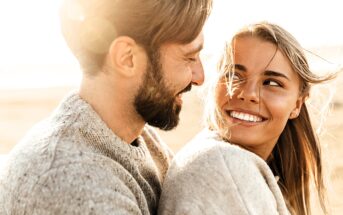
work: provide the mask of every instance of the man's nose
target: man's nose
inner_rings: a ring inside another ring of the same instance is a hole
[[[203,84],[204,82],[204,72],[202,63],[199,57],[199,60],[192,65],[192,84],[199,86]]]

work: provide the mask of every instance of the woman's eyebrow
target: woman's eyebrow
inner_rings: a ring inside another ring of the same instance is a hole
[[[283,73],[271,70],[266,70],[263,74],[263,75],[268,76],[273,76],[285,78],[285,79],[290,80],[290,78],[289,78],[284,74]],[[234,65],[235,69],[239,70],[243,72],[246,72],[247,70],[245,66],[240,64],[236,64]]]
[[[247,70],[245,66],[240,64],[236,64],[235,63],[234,68],[241,71],[246,72]]]
[[[278,72],[270,70],[266,70],[264,73],[265,76],[273,76],[282,77],[288,80],[290,80],[285,74]]]

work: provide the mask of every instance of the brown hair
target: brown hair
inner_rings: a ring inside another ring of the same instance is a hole
[[[101,68],[110,45],[113,40],[119,36],[128,36],[132,38],[145,49],[150,52],[156,51],[162,44],[169,43],[178,43],[185,44],[190,42],[196,38],[201,31],[212,7],[212,0],[110,0],[64,0],[60,11],[61,17],[61,27],[65,40],[85,72],[94,73]]]
[[[293,214],[311,214],[310,205],[310,183],[314,182],[323,211],[327,213],[325,205],[325,188],[323,179],[322,160],[321,151],[318,139],[313,129],[308,111],[305,102],[297,118],[288,120],[286,125],[279,138],[277,143],[267,161],[267,162],[274,174],[280,177],[278,182],[290,209]],[[255,37],[268,42],[275,44],[282,53],[287,57],[291,64],[294,71],[299,75],[301,82],[300,90],[301,96],[308,97],[309,93],[312,84],[320,83],[334,78],[336,74],[329,74],[325,76],[318,76],[311,71],[302,48],[295,38],[289,32],[277,25],[264,22],[248,26],[239,31],[233,38],[230,45],[227,46],[224,54],[219,64],[219,68],[224,75],[233,66],[233,61],[232,44],[236,38],[248,36]],[[221,135],[227,135],[229,131],[220,128],[226,123],[222,120],[220,110],[212,105],[208,111],[207,122],[208,126],[212,129],[218,129]],[[220,81],[220,75],[215,81]],[[229,83],[233,80],[228,80]]]

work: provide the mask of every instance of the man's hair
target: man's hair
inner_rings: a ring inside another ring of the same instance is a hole
[[[92,74],[99,70],[102,66],[106,55],[113,40],[120,36],[127,36],[133,39],[147,51],[153,51],[158,49],[162,44],[169,43],[176,43],[185,44],[194,40],[200,33],[212,7],[212,0],[64,0],[60,10],[61,24],[61,30],[68,45],[79,62],[84,72]]]

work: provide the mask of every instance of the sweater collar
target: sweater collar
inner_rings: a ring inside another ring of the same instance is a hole
[[[79,96],[78,92],[73,92],[64,99],[57,111],[63,112],[63,115],[73,122],[83,136],[85,136],[91,146],[92,147],[111,157],[119,154],[123,155],[129,153],[131,157],[138,159],[145,157],[148,150],[145,142],[141,135],[137,137],[137,146],[134,146],[128,143],[123,140],[112,131],[95,111],[91,106],[91,105],[84,100]],[[143,132],[145,132],[145,128]]]

